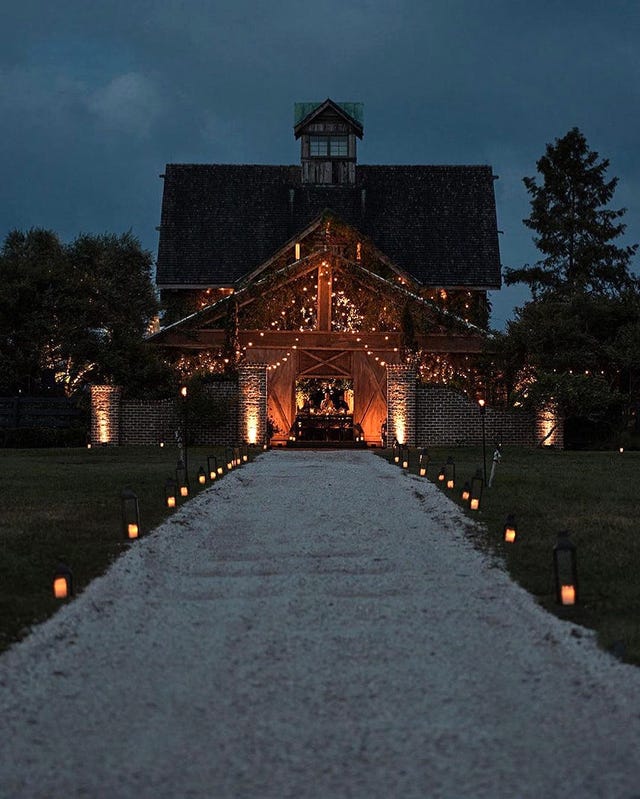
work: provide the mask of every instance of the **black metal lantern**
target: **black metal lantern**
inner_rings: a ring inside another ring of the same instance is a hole
[[[503,538],[506,543],[514,543],[516,539],[517,535],[517,526],[515,520],[514,514],[509,514],[506,519],[503,529]]]
[[[207,456],[207,472],[209,476],[209,481],[213,481],[216,479],[218,471],[218,466],[217,457],[213,456]]]
[[[249,448],[248,446],[245,442],[242,447],[242,462],[246,463],[247,461],[248,463],[249,452]]]
[[[402,469],[409,469],[410,452],[408,446],[402,448]]]
[[[233,448],[233,456],[232,454],[234,466],[236,467],[240,466],[242,462],[241,459],[240,448],[237,446]]]
[[[430,459],[430,457],[427,450],[424,448],[420,450],[418,467],[419,469],[419,476],[423,477],[427,476],[428,467]]]
[[[181,463],[176,469],[176,481],[178,489],[178,493],[181,498],[184,499],[188,498],[189,494],[189,486],[187,470]]]
[[[468,504],[469,502],[471,490],[470,483],[467,481],[465,481],[461,494],[461,499],[464,503]]]
[[[207,476],[203,466],[200,466],[199,471],[198,469],[197,477],[199,485],[205,485],[206,483]]]
[[[73,575],[70,568],[63,563],[59,563],[54,574],[52,584],[53,594],[56,599],[65,599],[73,595]]]
[[[455,486],[455,464],[452,457],[448,457],[447,461],[445,465],[445,480],[447,489],[453,490]]]
[[[233,448],[229,446],[225,448],[225,459],[227,471],[232,471],[233,467]]]
[[[446,467],[443,465],[438,474],[438,482],[440,483],[445,483]]]
[[[482,470],[478,469],[472,479],[471,483],[469,501],[469,506],[470,510],[479,510],[482,496],[484,483]]]
[[[140,519],[138,498],[134,492],[129,488],[125,488],[121,494],[122,524],[124,536],[129,539],[135,539],[139,537],[140,533]]]
[[[400,444],[396,441],[398,440],[394,440],[393,445],[393,457],[394,463],[398,464],[400,460]]]
[[[265,435],[262,446],[263,451],[267,451],[270,447],[270,441],[269,437]]]
[[[172,509],[176,507],[177,502],[176,481],[171,478],[168,478],[165,484],[165,504],[167,508]]]
[[[554,572],[557,602],[564,606],[572,606],[577,603],[578,597],[577,556],[575,546],[569,538],[569,531],[565,530],[558,533],[558,539],[553,551]]]

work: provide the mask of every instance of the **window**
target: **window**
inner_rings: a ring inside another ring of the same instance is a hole
[[[340,156],[344,157],[348,156],[348,136],[310,136],[310,157]]]

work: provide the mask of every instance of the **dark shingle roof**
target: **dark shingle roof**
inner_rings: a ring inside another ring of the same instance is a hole
[[[202,165],[166,165],[157,271],[158,285],[230,285],[268,260],[274,253],[327,209],[368,238],[389,260],[425,285],[500,288],[500,268],[492,169],[488,166],[358,166],[356,186],[302,186],[300,166]]]

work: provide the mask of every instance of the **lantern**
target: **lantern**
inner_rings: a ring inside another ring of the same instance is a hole
[[[234,466],[233,453],[233,447],[225,447],[225,455],[227,470],[231,472]]]
[[[203,467],[201,465],[200,467],[197,476],[198,482],[201,486],[206,484],[206,473]]]
[[[214,456],[207,456],[207,472],[209,476],[210,481],[215,481],[218,471],[217,458]]]
[[[484,485],[482,470],[478,469],[472,479],[469,500],[469,506],[470,510],[479,510],[483,489],[483,483]]]
[[[57,599],[64,599],[73,595],[73,576],[69,567],[62,563],[59,563],[55,571],[53,578],[52,585],[54,597]]]
[[[419,476],[426,477],[430,458],[426,449],[420,449],[419,460]]]
[[[470,485],[467,480],[464,484],[461,494],[461,500],[468,504],[469,502],[470,494],[471,490]]]
[[[245,443],[242,448],[242,461],[246,463],[247,461],[248,463],[248,445]]]
[[[556,589],[556,596],[558,603],[564,606],[572,606],[577,603],[578,595],[577,562],[576,547],[569,538],[569,532],[565,530],[558,533],[558,539],[553,551],[554,572]]]
[[[125,488],[121,494],[122,521],[124,536],[129,539],[137,539],[140,533],[140,526],[139,505],[137,496],[131,489]]]
[[[409,451],[409,447],[404,447],[403,449],[402,460],[402,468],[404,469],[408,469],[409,465],[409,460],[410,456]]]
[[[503,537],[505,542],[510,543],[515,542],[517,535],[517,528],[513,514],[509,514],[506,519],[503,529]]]
[[[438,482],[443,483],[444,483],[445,479],[445,474],[446,470],[444,465],[440,470],[438,474]]]
[[[233,458],[234,466],[240,466],[242,462],[240,452],[240,448],[236,446],[236,447],[233,448]]]
[[[176,507],[176,483],[173,479],[169,478],[165,484],[165,501],[166,507],[172,509]]]
[[[185,467],[180,464],[176,469],[176,481],[178,488],[178,493],[181,498],[186,499],[189,495],[189,487],[187,471]]]
[[[398,442],[394,440],[393,447],[393,457],[394,463],[398,464],[400,460],[400,446]]]
[[[449,456],[445,465],[445,475],[446,487],[451,490],[455,487],[455,465],[453,459]]]
[[[262,447],[263,451],[267,451],[269,448],[269,440],[268,436],[265,436]]]

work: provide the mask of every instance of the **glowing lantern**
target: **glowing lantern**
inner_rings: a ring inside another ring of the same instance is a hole
[[[225,447],[225,455],[227,470],[231,472],[234,466],[233,451],[233,447]]]
[[[236,446],[236,447],[233,448],[233,462],[235,467],[240,466],[241,464],[240,448]]]
[[[577,562],[576,547],[569,538],[569,532],[565,530],[558,533],[558,540],[553,550],[554,572],[556,588],[556,596],[558,603],[564,606],[572,606],[577,603],[578,595]]]
[[[402,461],[402,468],[404,469],[408,469],[409,465],[409,460],[410,456],[408,447],[404,447],[406,448],[403,448]]]
[[[169,478],[165,484],[165,501],[166,507],[172,509],[176,507],[176,483],[173,479]]]
[[[398,442],[394,440],[393,447],[393,457],[394,463],[398,464],[400,460],[400,446]]]
[[[445,473],[446,487],[451,490],[455,487],[455,465],[453,459],[449,456],[445,465]]]
[[[135,493],[129,488],[125,488],[121,494],[122,519],[123,531],[126,538],[131,539],[135,539],[139,537],[140,533],[140,520],[138,499]]]
[[[479,510],[483,489],[484,480],[483,479],[482,470],[478,469],[472,479],[469,500],[469,506],[470,510]]]
[[[468,504],[470,497],[470,485],[467,480],[464,484],[461,494],[461,500]]]
[[[214,481],[216,478],[218,470],[217,459],[215,456],[208,456],[207,461],[207,472],[211,481]]]
[[[513,514],[509,514],[506,519],[503,530],[504,534],[504,542],[511,543],[515,542],[517,535],[517,528]]]
[[[248,463],[248,445],[245,443],[242,448],[242,461],[246,463],[247,461]]]
[[[200,467],[197,476],[198,482],[201,486],[206,484],[206,473],[203,467],[201,465]]]
[[[420,452],[419,459],[419,476],[423,477],[427,477],[428,466],[430,457],[426,449],[422,448]]]
[[[60,563],[57,567],[53,577],[52,585],[54,597],[57,599],[64,599],[73,595],[73,576],[69,567],[64,564]]]
[[[186,499],[189,495],[189,487],[187,470],[184,466],[180,465],[176,469],[176,484],[177,482],[179,496]]]
[[[445,479],[445,474],[446,470],[444,465],[440,470],[438,474],[438,482],[443,483],[444,483]]]

